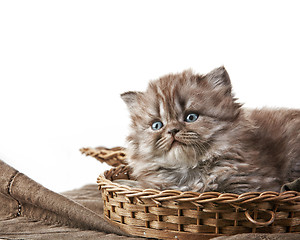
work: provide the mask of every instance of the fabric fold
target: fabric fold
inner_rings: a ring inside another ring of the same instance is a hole
[[[44,187],[0,160],[0,215],[1,219],[7,219],[20,216],[29,218],[30,220],[43,221],[47,223],[56,225],[59,224],[77,228],[101,231],[108,233],[114,233],[120,235],[126,234],[118,228],[109,224],[103,217],[78,203],[60,194],[54,192]]]

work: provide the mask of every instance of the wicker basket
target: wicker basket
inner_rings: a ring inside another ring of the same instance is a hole
[[[293,191],[289,191],[281,193],[273,192],[250,192],[239,195],[229,193],[207,192],[203,193],[189,192],[183,192],[172,190],[159,191],[152,189],[142,189],[132,188],[111,182],[116,179],[131,179],[130,170],[127,165],[121,165],[117,167],[105,172],[104,176],[99,176],[98,181],[99,188],[102,192],[102,196],[104,204],[104,214],[107,219],[118,226],[126,232],[132,235],[162,239],[208,239],[219,236],[246,233],[300,233],[300,192]],[[119,164],[123,163],[126,156],[125,149],[119,148],[109,149],[101,148],[93,149],[91,148],[80,150],[87,155],[91,155],[95,154],[101,162],[105,162],[105,157],[109,162],[107,155],[114,156],[114,166],[118,165],[118,156],[120,156],[120,160]],[[118,152],[117,156],[112,154]],[[89,152],[94,154],[87,154]]]

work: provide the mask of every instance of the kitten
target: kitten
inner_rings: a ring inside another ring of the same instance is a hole
[[[173,189],[184,191],[196,191],[201,192],[208,191],[229,192],[238,194],[251,191],[279,191],[281,186],[285,183],[300,177],[300,110],[272,109],[250,110],[242,108],[233,94],[230,79],[224,67],[220,67],[205,75],[194,74],[191,70],[178,74],[170,74],[150,83],[146,92],[127,92],[120,95],[128,106],[132,121],[130,134],[128,138],[129,165],[133,170],[133,174],[144,188]]]

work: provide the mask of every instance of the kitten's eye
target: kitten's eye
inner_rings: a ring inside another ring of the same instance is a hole
[[[157,121],[153,123],[151,127],[153,128],[151,129],[155,131],[161,129],[163,127],[163,123],[161,121]]]
[[[195,113],[191,113],[187,115],[185,119],[186,122],[194,122],[198,119],[199,115]]]

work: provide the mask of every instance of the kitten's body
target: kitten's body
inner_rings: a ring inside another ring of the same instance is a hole
[[[239,193],[251,191],[279,191],[281,185],[300,176],[300,111],[283,109],[273,110],[266,109],[256,110],[249,110],[242,108],[235,100],[231,91],[231,86],[228,74],[224,68],[219,68],[206,75],[194,75],[190,70],[181,74],[169,75],[150,83],[146,92],[129,92],[122,95],[130,110],[132,121],[131,133],[128,138],[129,142],[129,165],[134,169],[134,174],[143,187],[162,189],[178,189],[184,191],[214,191]],[[187,122],[186,116],[197,112],[198,118],[192,122]],[[150,126],[154,123],[161,122],[162,128],[153,130]]]

